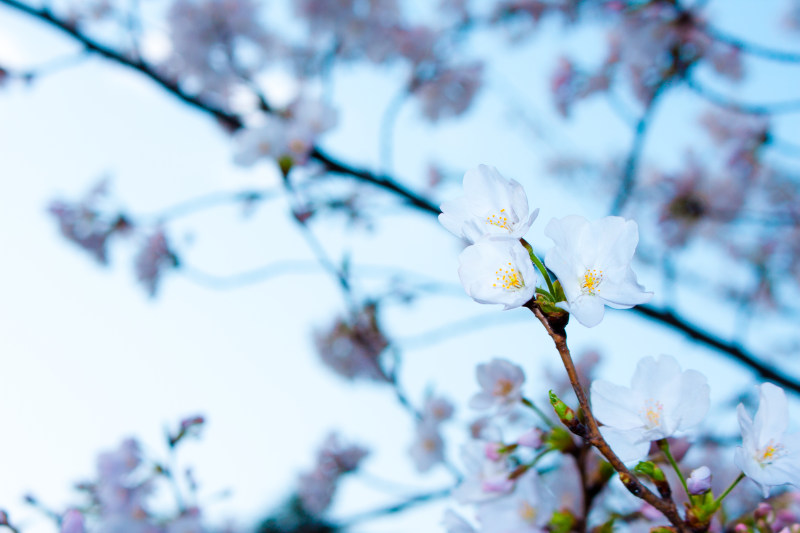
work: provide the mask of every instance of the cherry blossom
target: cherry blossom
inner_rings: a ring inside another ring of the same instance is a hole
[[[467,294],[479,303],[492,304],[503,304],[506,310],[522,306],[533,298],[538,277],[526,249],[517,240],[485,240],[466,248],[459,256],[459,274],[460,280]]]
[[[638,227],[635,222],[618,217],[607,217],[591,222],[576,214],[559,219],[552,219],[545,228],[545,234],[553,240],[556,245],[546,253],[545,265],[555,273],[563,288],[567,301],[558,304],[585,326],[592,327],[600,323],[603,317],[605,305],[618,309],[626,309],[649,301],[653,293],[644,291],[630,265],[638,240]]]
[[[527,196],[521,184],[512,179],[506,179],[492,166],[481,165],[466,172],[463,179],[464,196],[442,203],[442,212],[439,216],[440,223],[456,236],[464,238],[473,243],[485,237],[519,239],[526,233],[538,214],[538,208],[531,213],[529,209]]]
[[[482,531],[489,533],[535,533],[547,531],[546,527],[550,520],[553,510],[550,502],[542,496],[542,482],[534,469],[530,469],[518,480],[512,493],[480,504],[477,511],[478,519],[483,526]]]
[[[690,494],[696,495],[703,494],[711,490],[712,484],[712,475],[710,469],[706,466],[702,466],[690,472],[690,476],[686,479],[687,487],[689,490]]]
[[[752,420],[742,403],[737,406],[738,421],[742,432],[743,445],[735,450],[734,462],[749,478],[759,485],[765,498],[769,495],[770,487],[785,484],[791,484],[800,488],[800,433],[786,434],[789,418],[787,399],[784,390],[770,383],[764,383],[759,388],[759,406]]]
[[[657,358],[647,357],[640,359],[632,378],[630,387],[616,385],[604,380],[595,380],[591,386],[592,409],[597,419],[605,425],[599,430],[617,455],[626,463],[641,460],[647,455],[652,441],[666,438],[691,428],[700,423],[709,409],[710,399],[710,390],[705,376],[694,370],[682,371],[674,356],[662,355]]]
[[[472,396],[469,405],[474,409],[487,409],[497,406],[500,413],[507,412],[520,402],[522,397],[521,388],[525,378],[522,368],[504,359],[495,358],[491,362],[478,365],[476,371],[477,380],[481,387],[481,391]]]

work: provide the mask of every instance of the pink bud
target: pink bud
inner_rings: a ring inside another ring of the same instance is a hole
[[[483,492],[492,493],[505,493],[509,492],[513,489],[514,485],[514,481],[507,479],[500,479],[496,480],[487,480],[483,481],[481,485]]]
[[[85,531],[84,519],[82,514],[78,511],[73,509],[66,512],[62,520],[61,527],[61,533],[84,533]]]
[[[9,524],[8,517],[7,513],[3,510],[0,510],[0,525],[4,526],[8,526]]]
[[[542,446],[542,431],[538,428],[533,428],[528,431],[520,436],[517,441],[518,445],[530,448],[537,449]]]
[[[774,512],[772,506],[765,502],[760,502],[754,512],[754,516],[755,520],[764,520],[769,523],[773,521],[775,517]]]
[[[749,530],[748,526],[742,523],[738,523],[734,528],[734,532],[737,533],[747,533],[750,531]]]
[[[698,495],[703,494],[711,490],[711,485],[712,477],[710,469],[706,466],[702,466],[692,471],[687,481],[687,486],[691,495]]]
[[[498,461],[501,459],[502,455],[500,451],[504,446],[503,443],[490,442],[485,444],[484,450],[485,456],[489,459],[493,461]]]

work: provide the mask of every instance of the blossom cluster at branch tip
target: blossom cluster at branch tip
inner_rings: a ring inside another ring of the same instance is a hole
[[[674,356],[662,355],[657,358],[649,357],[642,358],[638,363],[629,387],[616,385],[604,380],[593,380],[590,390],[593,414],[603,425],[600,430],[604,438],[623,462],[628,463],[642,460],[648,453],[651,441],[664,439],[691,428],[700,423],[707,413],[710,403],[710,390],[705,376],[694,370],[682,371]]]
[[[480,303],[503,304],[505,309],[519,308],[535,297],[539,274],[549,276],[526,242],[521,240],[538,214],[538,208],[531,213],[524,189],[518,182],[504,178],[494,167],[481,165],[466,172],[463,181],[464,196],[442,203],[439,221],[447,230],[471,243],[459,256],[459,278],[468,295]],[[557,311],[556,306],[568,312],[586,327],[595,326],[603,319],[605,305],[622,310],[649,301],[653,295],[640,285],[630,265],[638,242],[638,226],[634,221],[616,217],[607,217],[591,222],[575,214],[559,219],[551,219],[544,232],[556,244],[545,255],[545,264],[557,277],[560,285],[553,285],[547,277],[548,290],[542,290],[553,313]]]
[[[638,226],[634,221],[612,216],[590,222],[577,214],[558,219],[552,219],[545,228],[545,233],[556,245],[545,254],[545,265],[557,276],[567,300],[558,304],[585,326],[592,327],[598,324],[604,316],[604,306],[620,309],[626,309],[649,301],[653,294],[640,285],[630,265],[638,240]]]

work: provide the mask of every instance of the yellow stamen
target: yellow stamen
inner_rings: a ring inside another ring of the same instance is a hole
[[[522,502],[519,508],[519,515],[523,521],[530,523],[534,523],[537,516],[537,510],[527,502]]]
[[[490,225],[496,226],[503,229],[506,229],[509,233],[513,231],[513,229],[510,224],[506,215],[505,214],[505,209],[501,209],[499,214],[493,214],[486,218],[486,223]]]
[[[512,382],[505,379],[501,379],[497,381],[493,392],[495,396],[506,396],[513,390],[514,386]]]
[[[640,410],[640,414],[647,420],[647,426],[649,429],[654,428],[660,425],[660,420],[663,413],[663,404],[653,399],[648,399],[645,403],[645,409]]]
[[[522,288],[525,284],[521,274],[514,268],[509,261],[507,269],[501,268],[496,271],[497,281],[501,287],[507,290],[517,290]],[[497,282],[492,287],[498,287]]]
[[[603,270],[587,269],[583,277],[581,284],[582,293],[593,295],[600,291],[599,287],[604,277]]]
[[[775,444],[773,440],[770,440],[766,447],[757,453],[755,458],[761,466],[769,465],[785,453],[784,446],[781,444]]]

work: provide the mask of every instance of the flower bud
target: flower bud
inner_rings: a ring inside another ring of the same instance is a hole
[[[517,440],[518,445],[530,448],[537,449],[542,446],[542,436],[543,432],[538,428],[533,428],[521,435]]]
[[[61,533],[84,533],[85,531],[84,516],[78,511],[73,509],[68,511],[67,511],[63,517],[61,525]]]
[[[765,520],[767,523],[771,523],[775,518],[774,510],[772,506],[765,502],[760,502],[754,512],[754,519],[757,521],[761,520]]]
[[[695,495],[701,495],[711,490],[712,475],[710,469],[706,466],[702,466],[692,471],[689,477],[686,481],[690,494]]]
[[[485,444],[484,450],[485,456],[489,459],[493,461],[499,461],[502,456],[502,451],[505,447],[502,442],[489,442]]]

